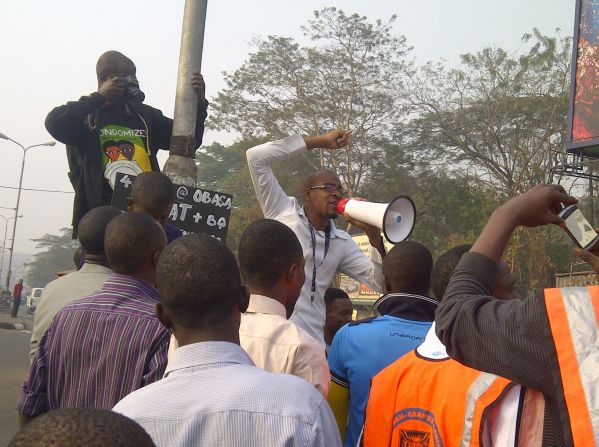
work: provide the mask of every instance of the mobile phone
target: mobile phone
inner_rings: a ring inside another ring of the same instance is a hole
[[[571,205],[562,210],[559,215],[566,222],[565,230],[579,247],[583,249],[588,249],[594,246],[599,240],[599,235],[594,229],[581,212],[576,205]]]

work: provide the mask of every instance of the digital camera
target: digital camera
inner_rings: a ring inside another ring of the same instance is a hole
[[[142,103],[145,99],[145,94],[140,89],[138,80],[133,76],[127,76],[125,79],[125,85],[124,96],[125,98],[137,103]]]

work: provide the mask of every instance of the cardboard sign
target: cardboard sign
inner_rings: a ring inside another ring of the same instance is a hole
[[[176,226],[185,233],[197,233],[208,234],[225,243],[227,234],[233,196],[229,194],[179,185],[175,185],[176,189],[176,198],[169,216],[169,222]],[[130,196],[131,187],[135,177],[130,174],[117,173],[111,205],[126,211],[126,198]]]
[[[210,234],[222,242],[226,241],[229,220],[232,204],[233,196],[229,194],[207,190],[198,189],[186,186],[175,185],[177,189],[175,202],[169,216],[170,221],[185,233],[191,232],[196,233]]]
[[[121,173],[117,173],[115,179],[115,185],[112,196],[111,205],[120,209],[124,211],[127,211],[126,201],[127,197],[130,197],[132,184],[135,177],[134,175]]]

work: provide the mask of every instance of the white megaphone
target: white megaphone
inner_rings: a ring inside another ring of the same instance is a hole
[[[398,196],[389,203],[379,203],[348,199],[347,198],[339,200],[337,207],[340,214],[346,213],[351,217],[358,220],[375,226],[383,231],[385,237],[390,243],[395,244],[408,238],[411,233],[415,223],[416,211],[413,201],[408,196]]]

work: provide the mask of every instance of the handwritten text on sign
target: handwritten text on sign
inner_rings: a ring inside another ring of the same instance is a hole
[[[177,190],[176,195],[176,200],[171,210],[169,218],[173,223],[185,232],[192,232],[210,234],[224,242],[226,239],[229,218],[232,205],[232,195],[208,190],[198,189],[186,186],[180,186],[176,185]]]
[[[226,241],[228,226],[233,196],[229,194],[185,186],[176,185],[176,198],[169,215],[169,220],[185,233],[200,233],[212,235],[222,242]],[[128,174],[117,173],[112,201],[112,205],[126,211],[126,198],[130,196],[130,192],[135,176]]]

